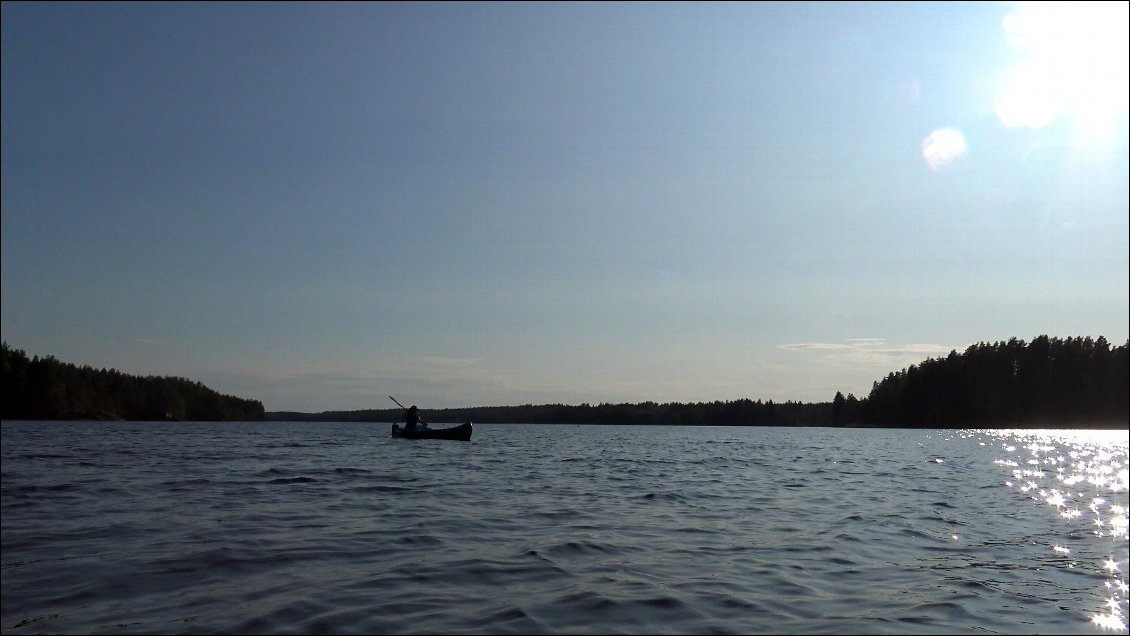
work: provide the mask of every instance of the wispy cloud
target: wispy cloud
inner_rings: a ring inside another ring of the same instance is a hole
[[[222,391],[262,400],[267,410],[298,410],[312,412],[327,410],[349,410],[394,407],[386,396],[391,395],[422,406],[476,404],[486,395],[500,394],[515,382],[513,378],[488,368],[475,359],[443,356],[419,356],[407,361],[391,360],[373,364],[351,365],[337,365],[315,362],[291,365],[284,368],[262,368],[220,371],[213,369],[195,371],[194,376]]]
[[[855,348],[852,344],[832,343],[793,343],[791,344],[778,345],[780,349],[797,351],[812,350],[847,350]]]
[[[815,356],[815,362],[830,365],[871,369],[879,368],[889,371],[894,371],[922,361],[927,358],[942,356],[954,349],[952,346],[932,343],[887,344],[886,340],[881,338],[851,338],[841,342],[811,342],[782,344],[777,347],[782,350],[809,353]]]
[[[465,368],[475,365],[477,361],[471,358],[436,356],[420,356],[415,359],[420,364],[432,367]]]

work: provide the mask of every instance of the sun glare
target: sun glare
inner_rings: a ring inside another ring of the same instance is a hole
[[[1054,534],[1050,545],[1055,553],[1069,558],[1064,561],[1064,568],[1088,567],[1105,581],[1101,593],[1109,597],[1091,616],[1092,623],[1105,629],[1125,632],[1127,612],[1127,583],[1122,571],[1126,567],[1127,507],[1123,503],[1127,487],[1122,479],[1130,456],[1125,432],[1116,430],[1046,430],[995,430],[988,434],[1014,443],[1001,444],[1006,453],[1018,453],[1014,458],[998,459],[993,463],[1010,468],[1018,488],[1025,492],[1039,492],[1031,499],[1052,505],[1067,526],[1066,532]],[[1054,475],[1038,468],[1045,463],[1059,465]],[[1051,486],[1058,482],[1071,487],[1067,489],[1044,488],[1040,479]],[[1081,540],[1088,534],[1102,543],[1093,545]],[[1071,545],[1060,543],[1059,536],[1070,537]],[[1025,451],[1032,456],[1028,462],[1019,461]],[[1114,550],[1108,554],[1104,544],[1108,543]]]
[[[1111,139],[1118,122],[1127,118],[1128,92],[1128,2],[1038,2],[1020,4],[1015,11],[1004,18],[1002,25],[1008,43],[1025,54],[1024,59],[1007,73],[995,103],[998,117],[1007,127],[1043,128],[1061,117],[1069,117],[1077,133],[1095,139]]]
[[[961,132],[952,128],[944,128],[933,131],[922,143],[922,156],[932,170],[937,171],[951,163],[965,154],[967,150],[965,139]]]

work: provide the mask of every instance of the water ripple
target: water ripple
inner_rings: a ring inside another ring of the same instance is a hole
[[[969,633],[1091,632],[1126,628],[1126,444],[1088,443],[985,432],[796,429],[477,426],[474,442],[407,444],[387,437],[387,426],[359,424],[241,424],[3,423],[1,632],[224,633]]]

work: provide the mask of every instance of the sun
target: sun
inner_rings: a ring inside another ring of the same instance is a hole
[[[1077,132],[1098,138],[1114,136],[1119,121],[1126,122],[1128,98],[1128,58],[1130,54],[1128,39],[1128,2],[1035,2],[1019,4],[1014,12],[1005,17],[1002,24],[1008,43],[1023,53],[1024,59],[1008,71],[995,101],[996,112],[1001,122],[1010,127],[1042,128],[1063,117],[1069,117]]]

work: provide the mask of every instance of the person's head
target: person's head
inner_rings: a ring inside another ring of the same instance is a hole
[[[409,410],[414,411],[418,410],[416,405],[412,405]]]

